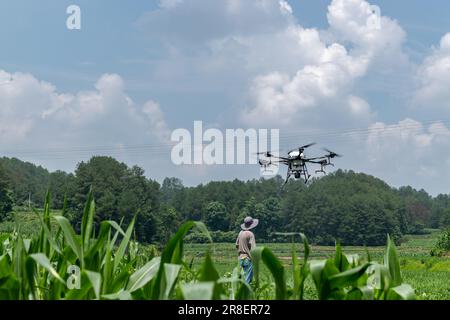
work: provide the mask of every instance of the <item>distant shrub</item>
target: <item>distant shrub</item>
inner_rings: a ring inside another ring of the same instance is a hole
[[[450,228],[448,228],[439,238],[435,246],[431,251],[431,255],[434,256],[441,256],[445,255],[450,252]]]
[[[425,224],[418,222],[414,223],[408,228],[408,233],[414,235],[422,235],[429,234],[429,231],[424,227],[426,227]]]
[[[213,242],[220,243],[232,243],[236,241],[237,233],[233,231],[226,231],[228,232],[220,231],[211,231],[210,234],[213,241]],[[200,233],[192,233],[185,237],[186,242],[193,243],[205,243],[209,242],[208,236],[206,234]]]

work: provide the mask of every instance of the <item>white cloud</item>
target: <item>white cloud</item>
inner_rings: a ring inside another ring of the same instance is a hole
[[[148,101],[143,105],[142,111],[147,117],[150,124],[151,131],[163,142],[170,142],[170,131],[167,124],[163,113],[161,110],[160,106],[157,102],[153,101]]]
[[[390,54],[401,52],[400,48],[405,39],[405,33],[398,23],[390,18],[382,15],[381,10],[377,7],[364,0],[333,0],[328,9],[327,18],[330,25],[330,33],[334,36],[336,41],[347,41],[357,46],[354,50],[361,54],[365,54],[371,56],[385,52],[388,50]],[[376,8],[375,13],[372,11]]]
[[[125,93],[123,80],[118,74],[103,74],[96,83],[94,90],[71,93],[59,93],[54,85],[40,80],[30,74],[17,73],[11,74],[5,71],[0,71],[0,78],[12,78],[12,81],[0,85],[0,146],[15,146],[18,142],[25,146],[32,146],[37,141],[45,141],[46,145],[83,145],[96,143],[103,145],[124,143],[133,144],[133,140],[144,141],[156,136],[162,144],[168,141],[162,138],[167,135],[167,128],[162,111],[156,102],[150,101],[140,107]]]
[[[293,10],[292,8],[287,1],[281,0],[279,2],[280,6],[280,10],[283,14],[287,14],[289,15],[293,14]]]
[[[299,54],[298,59],[303,62],[293,76],[287,72],[280,72],[276,71],[254,78],[251,90],[249,106],[243,113],[242,117],[245,123],[255,125],[279,124],[284,125],[302,120],[311,119],[311,113],[330,112],[347,113],[349,104],[353,116],[359,114],[364,120],[368,120],[371,115],[369,104],[361,99],[355,100],[353,90],[355,81],[366,75],[372,63],[388,51],[391,59],[394,54],[397,58],[402,56],[401,47],[405,36],[404,32],[396,22],[386,17],[381,17],[380,28],[376,28],[369,22],[372,16],[370,3],[362,0],[333,0],[328,9],[327,17],[330,26],[328,30],[321,32],[315,29],[305,29],[298,24],[292,25],[285,31],[295,34],[290,38],[295,41],[285,42],[285,50],[291,50],[295,52],[309,52],[309,59],[303,59]],[[328,108],[331,104],[335,106],[335,111]],[[351,123],[352,117],[348,117],[347,125]],[[347,119],[340,117],[343,122]]]
[[[437,122],[427,125],[415,120],[407,118],[393,125],[378,122],[370,126],[366,144],[366,153],[369,157],[369,162],[365,168],[365,170],[397,186],[409,184],[415,186],[427,186],[427,191],[434,193],[449,191],[448,184],[450,173],[446,168],[446,163],[450,163],[450,130],[441,122]]]
[[[449,88],[450,78],[450,32],[441,38],[439,48],[434,48],[432,54],[428,56],[418,70],[417,76],[419,83],[419,87],[414,98],[414,102],[416,106],[432,110],[450,111],[450,92]]]

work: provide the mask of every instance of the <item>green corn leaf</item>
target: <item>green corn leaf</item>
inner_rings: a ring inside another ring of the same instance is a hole
[[[239,268],[234,268],[232,274],[231,278],[221,278],[216,282],[219,284],[225,284],[229,283],[230,285],[229,291],[230,295],[229,300],[253,300],[253,291],[249,284],[239,276]]]
[[[34,300],[36,300],[36,289],[35,276],[36,278],[35,264],[34,260],[30,257],[28,257],[25,262],[25,274],[29,289]]]
[[[81,237],[82,241],[81,245],[83,250],[83,252],[87,252],[90,242],[92,232],[93,228],[93,221],[95,213],[95,203],[93,197],[93,193],[91,189],[87,198],[86,204],[82,218],[81,233]]]
[[[204,262],[202,266],[198,277],[199,281],[206,282],[211,281],[216,282],[215,288],[214,291],[214,299],[219,299],[221,295],[225,292],[223,287],[221,284],[217,283],[217,281],[220,277],[218,272],[217,271],[211,258],[209,251],[206,252],[206,253]]]
[[[131,261],[126,264],[121,265],[121,266],[118,271],[118,273],[112,273],[111,277],[109,278],[111,279],[108,288],[110,291],[104,293],[116,292],[121,291],[119,290],[125,288],[133,269],[132,270],[133,261]]]
[[[105,251],[106,249],[105,255],[103,261],[103,266],[102,275],[103,277],[102,292],[110,292],[108,291],[110,284],[110,279],[112,272],[112,262],[113,264],[112,258],[111,247],[109,242],[111,233],[109,232],[107,239],[108,239],[107,243],[105,245]]]
[[[27,254],[30,250],[32,242],[31,239],[23,239],[24,249]]]
[[[414,290],[410,285],[406,284],[403,284],[389,289],[389,291],[387,297],[388,300],[415,300],[416,296]]]
[[[51,228],[50,219],[50,208],[51,196],[49,191],[47,191],[45,200],[44,205],[44,212],[43,219],[45,223],[45,224],[49,229]]]
[[[309,262],[309,269],[316,287],[319,292],[322,286],[323,288],[323,283],[322,274],[325,267],[326,260],[313,260]]]
[[[33,254],[29,256],[37,263],[37,264],[43,268],[52,275],[55,279],[59,281],[60,283],[65,284],[65,282],[62,278],[54,268],[49,260],[45,255],[41,253],[36,253],[38,254]]]
[[[100,231],[98,237],[85,255],[85,259],[89,259],[90,258],[95,254],[97,253],[100,248],[104,248],[109,234],[111,225],[107,222],[102,222],[100,225]]]
[[[354,288],[349,291],[345,297],[345,300],[373,300],[374,298],[374,290],[373,288],[366,286],[362,286],[364,287],[360,287]]]
[[[188,221],[182,225],[176,233],[170,240],[162,253],[161,258],[161,263],[171,263],[180,264],[182,259],[182,246],[183,240],[186,235],[195,225],[200,223],[192,221]]]
[[[32,207],[32,211],[35,213],[39,220],[42,228],[43,233],[45,234],[46,238],[54,249],[59,253],[61,253],[60,247],[59,246],[56,242],[51,231],[51,230],[45,222],[44,220],[38,212],[33,208]]]
[[[350,264],[346,257],[342,252],[342,248],[340,242],[336,242],[335,255],[334,262],[335,260],[335,265],[338,270],[342,272],[346,270],[350,267]]]
[[[117,222],[110,220],[106,221],[105,222],[109,224],[110,224],[112,228],[114,228],[117,232],[123,236],[125,236],[125,232],[123,230]]]
[[[385,266],[388,268],[391,280],[390,286],[394,287],[397,286],[401,285],[402,281],[402,280],[399,261],[395,245],[388,235],[387,242],[387,246],[385,256]]]
[[[121,243],[118,249],[115,254],[114,261],[114,265],[113,270],[116,271],[125,253],[127,247],[129,243],[134,229],[134,225],[136,220],[136,216],[135,216],[130,223],[128,227],[125,235],[121,242]]]
[[[164,301],[165,300],[169,299],[170,295],[171,295],[181,269],[181,265],[171,264],[166,264],[168,263],[164,264],[165,284],[165,291],[163,297]]]
[[[113,251],[115,247],[115,245],[117,241],[119,234],[121,234],[120,231],[116,230],[112,239],[110,242],[110,250]],[[123,233],[123,237],[125,237],[125,233]]]
[[[160,265],[160,257],[155,257],[141,268],[132,274],[127,285],[126,290],[131,293],[141,288],[151,281],[157,273]]]
[[[9,255],[5,254],[1,256],[0,257],[0,279],[2,279],[7,277],[12,274],[11,267],[11,266],[9,262],[8,256]]]
[[[54,216],[55,219],[61,228],[63,233],[64,238],[72,250],[76,255],[80,262],[82,266],[83,269],[84,267],[84,261],[82,248],[80,242],[75,233],[68,219],[62,216]]]
[[[130,292],[129,292],[125,290],[122,290],[116,293],[102,295],[101,298],[107,300],[132,300],[132,296],[131,296]]]
[[[157,276],[154,281],[152,285],[151,296],[154,300],[161,298],[165,293],[163,276],[164,276],[164,263],[178,264],[182,264],[183,246],[183,240],[186,235],[194,226],[198,225],[202,228],[203,223],[199,222],[189,221],[183,224],[169,241],[163,251],[161,255],[161,261]]]
[[[22,269],[24,264],[24,246],[22,237],[19,234],[16,239],[15,246],[13,253],[13,261],[14,271],[15,275],[19,278],[21,278]]]
[[[203,282],[199,283],[182,285],[181,288],[182,293],[185,300],[211,300],[213,296],[215,283],[213,282]]]
[[[257,288],[259,284],[260,262],[263,261],[271,273],[275,281],[276,287],[276,299],[281,300],[285,299],[287,295],[287,290],[286,285],[284,268],[282,264],[268,248],[264,247],[258,247],[251,251],[252,261],[254,262],[254,266],[256,283]]]
[[[249,284],[243,280],[240,281],[240,286],[236,294],[235,300],[252,300],[253,298],[253,292]]]
[[[292,260],[292,270],[294,286],[293,290],[294,292],[294,298],[296,298],[297,293],[299,296],[301,277],[301,273],[299,264],[296,252],[295,245],[296,244],[292,244],[291,254]]]
[[[368,268],[367,272],[369,275],[367,280],[367,284],[379,291],[380,293],[381,294],[389,288],[390,282],[389,270],[386,266],[378,263],[372,263],[370,267]]]
[[[302,233],[300,233],[301,238],[303,243],[304,251],[303,263],[300,271],[301,273],[299,288],[298,287],[299,293],[299,299],[303,301],[304,295],[304,284],[309,274],[309,266],[308,261],[310,252],[310,248],[307,237]]]
[[[0,291],[0,300],[19,300],[20,298],[20,283],[18,279],[12,274],[11,275],[1,280]]]
[[[367,263],[363,265],[355,268],[349,269],[343,272],[330,276],[328,280],[329,280],[331,289],[343,288],[355,282],[363,275],[364,275],[367,269],[370,265],[370,263]]]
[[[311,261],[309,265],[311,274],[315,284],[319,297],[319,299],[324,300],[329,299],[336,298],[330,285],[330,277],[336,274],[339,274],[339,271],[336,267],[334,263],[334,259],[328,259],[326,260],[315,260]]]
[[[209,251],[207,251],[205,255],[205,259],[200,271],[199,277],[199,281],[205,281],[203,282],[213,281],[217,281],[220,277],[212,261]]]
[[[100,273],[86,270],[84,270],[83,273],[85,273],[90,282],[95,294],[96,298],[96,299],[100,299],[101,281],[101,277]]]

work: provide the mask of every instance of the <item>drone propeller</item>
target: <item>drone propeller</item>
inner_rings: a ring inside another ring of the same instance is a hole
[[[308,144],[304,146],[300,147],[300,149],[305,149],[315,145],[317,144],[314,142],[309,144]]]
[[[316,143],[314,142],[309,144],[308,144],[297,148],[290,151],[288,152],[290,153],[294,151],[301,150],[303,150],[312,146],[316,145]]]
[[[336,153],[328,149],[324,148],[323,149],[323,150],[329,153],[328,157],[333,158],[338,157],[342,157],[342,155]]]
[[[281,151],[279,150],[274,150],[276,151],[272,151],[258,152],[253,154],[258,155],[264,155],[266,157],[274,157],[274,152],[280,153],[279,152]]]

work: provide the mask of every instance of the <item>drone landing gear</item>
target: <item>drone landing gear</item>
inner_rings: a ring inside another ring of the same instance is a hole
[[[286,179],[282,187],[284,187],[288,182],[291,176],[294,175],[295,180],[296,179],[300,179],[303,175],[304,177],[304,183],[307,184],[311,176],[308,172],[306,166],[301,170],[299,171],[289,171],[288,170]]]
[[[286,179],[283,185],[282,184],[282,188],[287,184],[291,175],[290,170],[289,172],[288,170]]]
[[[309,180],[311,176],[308,171],[306,165],[304,165],[303,168],[303,174],[305,178],[305,183],[306,185]]]

